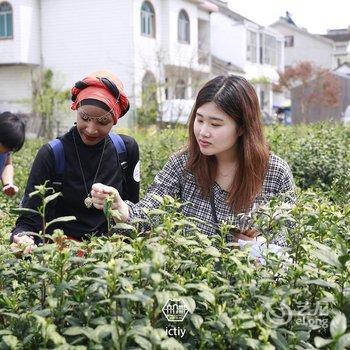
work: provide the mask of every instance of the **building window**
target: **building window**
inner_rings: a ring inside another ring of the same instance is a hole
[[[262,90],[260,90],[260,107],[262,111],[265,107],[265,92]]]
[[[186,99],[186,84],[184,80],[181,79],[176,82],[175,91],[175,99]]]
[[[179,42],[190,43],[190,22],[188,14],[183,10],[181,10],[178,17],[178,40]]]
[[[285,36],[285,47],[293,47],[294,45],[294,36],[292,35],[290,36]]]
[[[1,39],[6,38],[12,38],[13,36],[13,16],[12,9],[11,5],[7,2],[2,2],[4,3],[0,3],[0,37]]]
[[[247,32],[247,61],[249,61],[253,63],[257,63],[257,33],[249,30]]]
[[[168,100],[169,98],[169,90],[168,83],[168,79],[166,76],[165,81],[165,90],[164,88],[165,95],[165,99]]]
[[[261,32],[259,35],[259,63],[262,64],[263,64],[264,57],[263,42],[263,35]]]
[[[337,45],[336,44],[335,49],[338,53],[339,51],[342,52],[346,52],[347,46],[345,45]]]
[[[276,38],[270,35],[265,34],[264,37],[264,63],[267,64],[271,65],[276,66],[277,62],[277,42]]]
[[[152,5],[149,1],[144,1],[141,8],[141,34],[147,36],[155,38],[155,13],[154,9]]]

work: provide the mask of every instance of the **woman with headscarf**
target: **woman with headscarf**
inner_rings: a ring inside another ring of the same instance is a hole
[[[38,152],[31,169],[22,203],[22,207],[36,210],[41,205],[39,196],[29,196],[35,189],[35,185],[43,185],[47,180],[49,185],[63,194],[48,206],[46,221],[65,216],[75,216],[77,220],[57,223],[50,226],[47,233],[51,234],[57,228],[62,229],[67,236],[79,241],[92,235],[102,235],[107,233],[107,222],[104,213],[92,206],[90,189],[93,183],[101,182],[118,189],[125,199],[135,203],[139,201],[139,150],[136,141],[130,136],[120,135],[119,142],[125,146],[123,155],[115,144],[117,135],[110,134],[111,129],[117,122],[129,109],[129,103],[121,81],[114,75],[106,71],[93,72],[81,81],[77,82],[72,89],[72,109],[77,111],[77,119],[74,127],[60,138],[43,146]],[[26,213],[19,216],[10,238],[12,242],[32,244],[38,243],[38,237],[32,233],[38,233],[42,228],[42,221],[38,214],[32,213]]]

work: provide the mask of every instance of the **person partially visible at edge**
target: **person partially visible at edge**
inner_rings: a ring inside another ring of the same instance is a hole
[[[268,201],[271,197],[284,193],[289,196],[289,201],[295,202],[294,182],[290,168],[286,162],[271,152],[263,134],[263,127],[260,115],[259,102],[253,86],[244,77],[232,76],[219,76],[206,83],[199,92],[189,119],[189,135],[188,146],[183,150],[173,155],[163,168],[156,176],[145,197],[137,205],[122,199],[119,192],[115,187],[100,183],[94,184],[91,192],[94,207],[101,210],[107,195],[114,193],[113,208],[120,211],[120,221],[131,221],[136,217],[144,217],[144,208],[151,209],[158,207],[159,202],[154,195],[162,196],[167,195],[178,198],[184,203],[182,210],[186,217],[195,217],[205,222],[198,224],[202,232],[210,236],[216,234],[218,225],[223,222],[230,222],[238,228],[239,232],[228,237],[228,241],[235,240],[255,240],[256,230],[250,227],[249,215],[237,215],[241,213],[248,214],[260,205]]]
[[[129,104],[123,85],[119,79],[108,71],[100,71],[91,74],[82,80],[76,83],[72,90],[72,102],[71,109],[77,111],[75,125],[65,134],[59,138],[64,148],[65,163],[61,186],[57,189],[64,194],[48,206],[47,221],[64,216],[75,216],[77,220],[58,223],[49,227],[48,234],[52,233],[54,229],[62,229],[67,236],[79,241],[92,235],[100,236],[107,233],[107,221],[105,215],[99,210],[92,206],[90,190],[93,182],[102,182],[118,190],[123,199],[127,200],[131,203],[139,202],[139,150],[137,142],[130,136],[120,135],[126,147],[127,155],[127,166],[126,173],[122,171],[120,158],[109,134],[112,128],[117,122],[129,109]],[[29,194],[35,190],[35,186],[43,184],[49,179],[49,185],[54,187],[57,182],[57,176],[55,168],[55,155],[52,148],[49,144],[45,144],[38,152],[31,169],[22,203],[25,208],[37,209],[40,204],[40,198],[36,196],[29,197]],[[11,242],[31,244],[38,243],[38,238],[32,234],[37,233],[42,229],[39,215],[26,213],[19,216],[10,237]]]
[[[18,193],[19,189],[14,183],[14,168],[12,162],[12,157],[11,153],[21,149],[25,140],[25,124],[18,116],[9,112],[4,112],[0,114],[0,172],[2,184],[2,192],[8,196],[12,196]]]

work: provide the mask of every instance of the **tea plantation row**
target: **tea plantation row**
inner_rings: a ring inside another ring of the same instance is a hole
[[[223,236],[229,227],[223,226],[221,235],[211,239],[202,235],[196,227],[196,222],[179,214],[181,204],[168,197],[164,198],[160,209],[148,214],[160,216],[159,223],[144,237],[134,228],[128,236],[116,235],[100,238],[81,244],[66,241],[59,231],[55,236],[55,243],[42,246],[29,256],[22,256],[11,251],[7,236],[16,218],[8,210],[20,200],[9,200],[0,194],[0,349],[7,349],[245,349],[347,349],[350,345],[350,130],[341,126],[323,124],[306,127],[274,127],[266,130],[273,151],[288,161],[292,168],[298,188],[298,202],[294,208],[281,204],[277,199],[261,209],[252,219],[270,244],[274,236],[282,231],[286,237],[288,248],[284,254],[278,256],[267,250],[260,262],[250,256],[248,251],[226,243]],[[143,193],[170,154],[183,145],[186,139],[186,130],[169,130],[158,133],[151,131],[133,134],[140,143],[142,162],[142,189]],[[27,141],[26,148],[15,155],[16,179],[23,189],[32,159],[42,140]],[[188,311],[181,322],[169,322],[163,309],[169,299],[183,301]]]

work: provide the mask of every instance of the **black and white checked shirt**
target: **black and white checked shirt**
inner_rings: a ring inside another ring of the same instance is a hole
[[[146,195],[139,203],[135,204],[128,202],[130,214],[130,221],[134,218],[146,218],[142,208],[153,209],[159,207],[159,202],[153,195],[162,196],[167,195],[178,198],[185,204],[182,208],[183,212],[186,217],[192,217],[202,220],[196,224],[204,234],[211,235],[216,233],[216,226],[214,222],[210,200],[203,197],[193,175],[185,170],[188,155],[186,152],[172,155],[170,159],[156,176]],[[227,222],[242,230],[249,228],[249,213],[253,210],[257,209],[261,204],[265,203],[271,198],[279,194],[288,193],[290,200],[295,202],[295,189],[293,177],[289,166],[286,162],[271,152],[270,156],[268,170],[263,185],[261,195],[258,196],[249,211],[243,215],[234,215],[230,206],[227,204],[226,199],[228,193],[215,183],[213,191],[214,195],[214,200],[218,223]]]

